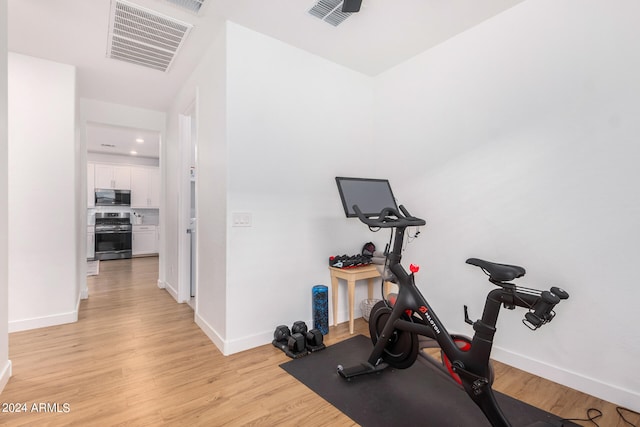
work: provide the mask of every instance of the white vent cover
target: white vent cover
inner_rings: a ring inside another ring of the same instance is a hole
[[[112,0],[107,53],[107,57],[132,63],[166,72],[171,65],[176,55],[193,26],[189,24],[138,6],[123,0]]]
[[[312,15],[319,18],[336,27],[353,14],[351,13],[341,12],[343,0],[319,0],[308,12]]]
[[[205,0],[166,0],[169,2],[177,5],[184,8],[197,14],[200,10]]]

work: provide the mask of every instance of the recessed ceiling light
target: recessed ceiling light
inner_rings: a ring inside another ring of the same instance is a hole
[[[144,143],[144,139],[140,138],[136,138],[135,142],[136,141],[138,143]]]
[[[131,155],[136,155],[138,154],[137,151],[133,150],[131,151],[130,152]]]

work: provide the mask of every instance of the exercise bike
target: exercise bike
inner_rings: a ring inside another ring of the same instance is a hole
[[[337,366],[339,375],[348,380],[361,375],[379,372],[388,367],[404,369],[413,365],[419,354],[445,372],[464,389],[494,427],[507,427],[511,426],[498,404],[492,389],[493,373],[490,362],[490,355],[499,312],[502,306],[514,310],[516,306],[528,309],[522,322],[533,331],[551,321],[555,315],[554,308],[560,301],[569,298],[568,293],[556,286],[544,291],[516,286],[512,281],[525,275],[525,268],[513,265],[500,264],[474,258],[467,259],[466,263],[478,267],[488,276],[488,280],[497,287],[488,293],[481,320],[470,321],[466,305],[464,312],[465,322],[472,325],[474,330],[473,338],[449,334],[439,318],[416,286],[414,273],[419,269],[412,265],[408,273],[401,264],[405,232],[408,227],[417,227],[425,225],[425,220],[412,216],[401,204],[398,210],[394,208],[385,208],[376,215],[364,214],[356,204],[351,207],[360,220],[372,229],[391,228],[392,235],[390,245],[392,249],[385,258],[383,278],[396,283],[399,289],[395,298],[378,302],[371,310],[369,320],[370,334],[374,347],[367,361],[352,367]],[[419,349],[437,346],[441,349],[441,361]],[[533,426],[546,426],[551,424],[539,422]]]

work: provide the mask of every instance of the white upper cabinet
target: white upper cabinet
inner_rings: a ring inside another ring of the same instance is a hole
[[[117,166],[105,164],[95,164],[95,188],[104,189],[118,189],[131,190],[131,168],[127,166]]]
[[[160,202],[160,177],[159,168],[155,167],[131,167],[131,206],[135,208],[159,208]]]

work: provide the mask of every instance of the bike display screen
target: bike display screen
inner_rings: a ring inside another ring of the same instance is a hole
[[[366,217],[376,216],[385,208],[389,208],[398,209],[388,180],[384,179],[352,178],[344,177],[335,177],[345,213],[347,217],[358,217],[353,208],[356,204]]]

